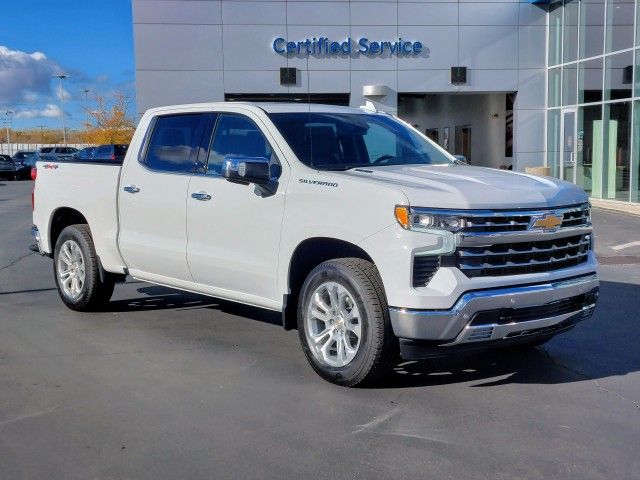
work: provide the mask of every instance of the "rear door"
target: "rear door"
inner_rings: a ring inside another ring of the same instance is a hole
[[[126,162],[122,172],[119,195],[119,212],[120,224],[119,247],[132,275],[158,282],[192,281],[186,261],[187,234],[186,229],[186,197],[191,174],[195,171],[197,159],[204,131],[210,119],[208,112],[189,113],[157,116],[151,123],[145,143],[137,159],[132,157]]]

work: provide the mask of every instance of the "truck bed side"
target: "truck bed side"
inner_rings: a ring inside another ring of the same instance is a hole
[[[40,233],[42,249],[47,254],[52,254],[55,246],[56,225],[60,218],[71,213],[70,209],[82,215],[90,227],[96,250],[105,269],[112,272],[123,272],[125,266],[117,247],[118,222],[117,207],[117,191],[121,166],[117,163],[106,163],[71,161],[45,161],[37,163],[37,177],[34,188],[34,205],[33,220]]]

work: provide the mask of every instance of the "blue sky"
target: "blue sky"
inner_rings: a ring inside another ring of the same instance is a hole
[[[8,109],[14,110],[13,128],[22,129],[42,125],[59,128],[60,124],[59,80],[50,76],[61,71],[70,75],[64,82],[66,125],[71,128],[80,128],[84,117],[84,88],[90,88],[89,99],[95,94],[109,96],[114,90],[120,90],[131,96],[133,108],[135,74],[134,69],[131,0],[19,0],[3,2],[2,15],[4,21],[0,22],[0,110],[2,114]]]

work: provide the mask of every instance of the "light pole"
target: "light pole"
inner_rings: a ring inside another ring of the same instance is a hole
[[[6,117],[5,122],[6,131],[7,149],[9,153],[10,156],[12,156],[12,149],[10,141],[10,130],[11,116],[14,112],[8,109],[5,113]]]
[[[88,101],[88,94],[91,90],[87,88],[83,88],[83,92],[85,95],[85,102],[84,106],[85,110],[85,124],[87,125],[84,127],[88,129],[89,121]]]
[[[61,113],[61,117],[63,137],[63,143],[66,147],[66,134],[64,120],[64,100],[63,79],[66,79],[69,75],[61,73],[60,74],[52,75],[60,80],[60,91]]]
[[[41,136],[41,144],[44,144],[44,135],[43,130],[44,124],[43,126],[42,124],[37,126],[40,128]]]

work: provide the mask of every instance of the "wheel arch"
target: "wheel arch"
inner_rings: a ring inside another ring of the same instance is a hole
[[[304,240],[297,245],[290,258],[287,279],[287,294],[284,294],[282,316],[283,327],[288,330],[297,328],[297,317],[298,297],[302,284],[311,270],[321,263],[330,259],[350,257],[360,258],[374,263],[370,255],[362,248],[352,242],[330,237],[312,237]]]
[[[49,242],[52,253],[53,254],[58,237],[65,228],[71,225],[78,224],[88,224],[86,217],[79,211],[70,207],[61,207],[52,212],[49,228]],[[88,230],[91,230],[90,225]]]

